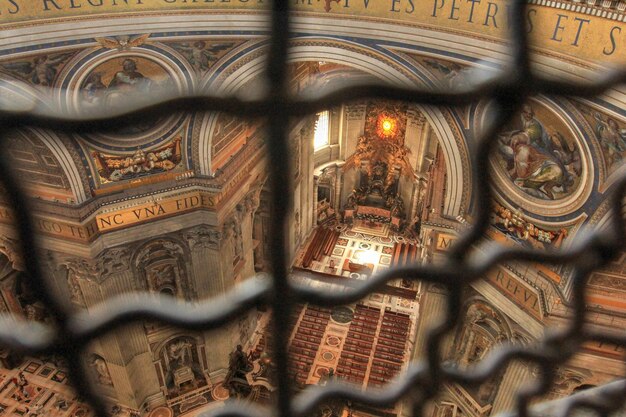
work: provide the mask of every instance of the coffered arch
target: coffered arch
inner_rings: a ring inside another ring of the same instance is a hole
[[[356,68],[372,76],[377,80],[395,85],[411,86],[427,84],[427,79],[405,68],[392,58],[377,50],[361,45],[343,43],[336,41],[307,39],[300,43],[295,41],[290,49],[289,62],[316,61],[330,62]],[[447,166],[446,185],[447,194],[445,199],[443,215],[454,217],[467,210],[471,178],[467,148],[461,134],[461,130],[450,124],[455,122],[445,109],[433,106],[419,106],[441,144]],[[223,78],[216,80],[219,84],[214,85],[215,91],[222,93],[234,93],[241,90],[249,83],[256,82],[263,74],[265,67],[265,49],[250,50],[248,57],[239,58],[244,61],[233,63],[235,70],[222,69]],[[198,158],[196,164],[200,175],[211,175],[215,172],[211,164],[211,132],[218,118],[209,116],[203,123],[197,139]],[[258,43],[259,48],[265,48],[265,43]]]

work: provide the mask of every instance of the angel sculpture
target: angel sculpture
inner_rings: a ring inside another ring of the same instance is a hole
[[[179,43],[174,45],[175,49],[185,55],[196,71],[207,71],[212,63],[217,60],[217,53],[232,47],[235,43],[223,43],[206,45],[208,44],[204,41],[196,41],[191,44],[185,43]]]
[[[454,88],[463,88],[467,86],[467,81],[464,73],[464,69],[459,65],[455,63],[445,64],[441,63],[437,61],[427,59],[423,61],[430,67],[436,70],[443,75],[442,84],[447,87]]]
[[[121,51],[128,50],[133,47],[137,47],[144,44],[150,36],[152,34],[145,34],[132,37],[128,36],[118,36],[113,38],[105,37],[99,37],[94,39],[104,48],[109,49],[116,49],[121,52]]]
[[[23,61],[7,63],[2,65],[3,68],[23,78],[28,79],[34,84],[47,87],[52,85],[55,78],[58,72],[57,67],[72,54],[70,53],[65,53],[54,55],[42,55]]]

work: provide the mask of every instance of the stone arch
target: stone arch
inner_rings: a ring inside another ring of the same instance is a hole
[[[31,131],[45,144],[46,144],[61,166],[67,177],[76,203],[79,204],[85,202],[90,196],[90,190],[86,188],[83,180],[86,176],[86,172],[79,167],[71,156],[73,153],[60,138],[52,132],[39,129],[31,128]]]
[[[82,165],[77,164],[78,157],[73,157],[76,153],[61,137],[51,131],[30,127],[11,131],[6,137],[5,148],[7,154],[10,158],[12,167],[16,173],[22,171],[28,174],[21,177],[32,187],[36,187],[38,195],[47,200],[53,200],[73,204],[79,204],[87,200],[89,190],[85,186],[86,173]]]
[[[447,193],[444,204],[443,215],[454,217],[467,210],[468,193],[471,188],[467,183],[471,176],[466,148],[450,124],[454,122],[452,117],[447,116],[443,110],[434,106],[418,106],[426,120],[430,124],[442,147],[446,164],[446,187]],[[350,54],[346,54],[346,49],[335,42],[327,46],[319,45],[313,46],[295,44],[290,50],[289,62],[322,60],[350,66],[355,66],[381,80],[389,81],[406,87],[416,85],[416,78],[379,52],[360,46],[349,45]],[[244,56],[240,59],[245,62],[234,70],[221,69],[229,74],[213,87],[218,94],[234,93],[248,82],[258,79],[265,67],[265,56],[254,50],[248,53],[253,57],[248,59]],[[211,132],[218,118],[213,116],[203,122],[198,135],[197,144],[199,159],[197,163],[200,175],[212,175],[211,160]],[[258,44],[261,49],[265,44]]]
[[[481,297],[473,297],[464,304],[461,317],[463,317],[463,324],[456,333],[455,341],[456,347],[456,361],[462,365],[468,365],[482,360],[494,345],[511,340],[513,333],[504,315],[502,314],[486,300]]]

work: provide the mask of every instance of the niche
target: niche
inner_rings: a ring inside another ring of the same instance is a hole
[[[136,259],[136,265],[139,272],[145,276],[145,285],[149,291],[168,296],[188,298],[188,287],[185,268],[184,252],[180,246],[172,242],[164,240],[158,240],[143,247],[138,253]]]

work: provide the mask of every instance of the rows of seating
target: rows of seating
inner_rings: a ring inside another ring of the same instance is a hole
[[[355,307],[354,317],[350,325],[339,361],[337,369],[337,373],[342,379],[359,385],[363,384],[367,373],[368,367],[374,346],[374,342],[377,330],[380,324],[380,309],[360,304]]]
[[[353,320],[350,324],[336,370],[337,375],[345,381],[354,383],[361,386],[367,381],[367,387],[382,387],[399,373],[403,364],[410,327],[410,315],[387,310],[381,313],[379,308],[358,304],[355,308]],[[292,328],[297,324],[289,348],[289,372],[294,381],[299,385],[304,386],[307,380],[328,325],[331,311],[322,307],[298,305],[290,318],[288,325]]]
[[[302,267],[309,268],[311,264],[314,260],[319,261],[321,260],[323,256],[327,256],[331,254],[339,238],[340,233],[334,230],[321,227],[319,227],[316,231],[314,236],[307,248],[302,261]]]
[[[414,263],[416,261],[418,254],[418,248],[414,245],[406,243],[395,243],[394,247],[392,259],[392,266],[401,266]]]
[[[288,367],[291,376],[299,385],[305,385],[313,363],[318,351],[328,324],[330,317],[331,310],[326,308],[309,305],[304,308],[304,312],[289,347],[289,353],[290,359]],[[295,318],[296,322],[300,317],[300,312]]]
[[[370,371],[368,382],[368,387],[382,387],[400,372],[404,360],[404,356],[406,345],[409,335],[410,323],[410,319],[409,315],[403,313],[386,310],[383,315],[382,321],[374,354],[374,359]]]

